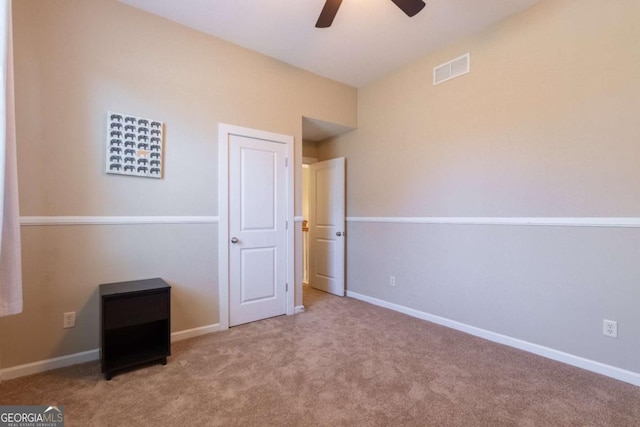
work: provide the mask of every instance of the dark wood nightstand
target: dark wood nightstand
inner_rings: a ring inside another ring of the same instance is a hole
[[[115,371],[158,360],[165,366],[167,356],[171,355],[170,346],[170,285],[160,278],[105,284],[100,285],[101,347],[101,367],[106,379],[110,380]]]

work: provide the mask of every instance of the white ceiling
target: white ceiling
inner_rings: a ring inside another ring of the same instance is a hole
[[[119,0],[125,3],[261,53],[298,67],[355,87],[362,87],[407,64],[467,35],[477,32],[513,14],[531,6],[540,0],[426,0],[427,6],[415,17],[409,18],[389,0],[344,0],[331,28],[318,29],[314,26],[325,0]]]

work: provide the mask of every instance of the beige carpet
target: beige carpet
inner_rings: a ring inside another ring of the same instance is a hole
[[[290,317],[279,317],[176,343],[167,366],[155,365],[118,375],[108,382],[100,375],[98,362],[94,362],[3,382],[0,386],[0,404],[52,404],[65,405],[66,426],[447,426],[640,426],[640,388],[636,387],[351,299],[334,297],[314,290],[305,291],[306,313]]]

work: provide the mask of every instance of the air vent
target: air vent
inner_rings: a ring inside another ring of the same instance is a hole
[[[438,66],[433,69],[433,84],[436,85],[467,73],[470,71],[470,53],[461,56],[448,62]]]

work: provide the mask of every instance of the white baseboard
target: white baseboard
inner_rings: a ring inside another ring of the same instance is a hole
[[[99,348],[87,351],[39,361],[3,369],[0,369],[0,381],[7,380],[43,372],[50,370],[92,361],[99,359]],[[219,323],[171,333],[171,342],[175,342],[219,331]]]
[[[368,296],[351,291],[347,291],[347,296],[356,299],[412,316],[424,320],[457,330],[491,341],[512,347],[544,357],[606,376],[640,387],[640,373],[626,370],[547,347],[525,341],[462,323],[407,307]]]
[[[97,349],[87,351],[35,362],[16,366],[0,370],[0,380],[7,380],[33,374],[44,372],[50,370],[87,362],[99,359],[99,350]]]
[[[175,342],[215,332],[219,332],[220,328],[219,322],[215,324],[209,325],[186,330],[172,333],[171,336],[171,341]]]
[[[301,313],[305,311],[305,309],[304,305],[300,305],[295,307],[294,312],[296,314]]]

